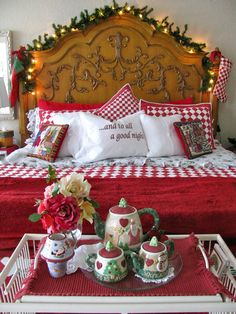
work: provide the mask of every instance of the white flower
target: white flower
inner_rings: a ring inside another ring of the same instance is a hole
[[[61,178],[59,182],[59,186],[60,186],[59,192],[65,196],[71,196],[75,197],[78,201],[79,203],[79,200],[89,196],[91,186],[86,179],[85,181],[83,174],[78,174],[73,172],[72,174],[66,176]]]

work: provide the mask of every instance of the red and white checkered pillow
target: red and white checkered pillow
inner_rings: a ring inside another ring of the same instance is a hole
[[[122,118],[128,115],[135,113],[139,111],[139,101],[134,95],[130,85],[128,83],[122,87],[112,98],[99,109],[95,110],[95,114],[107,120],[114,121]]]
[[[200,121],[202,125],[207,139],[211,147],[214,148],[214,139],[213,134],[212,123],[211,104],[209,103],[190,104],[190,105],[179,104],[175,105],[171,104],[156,103],[148,102],[144,100],[140,100],[140,110],[144,110],[146,114],[153,116],[166,116],[179,114],[183,116],[182,117],[181,121],[184,122],[196,121]]]
[[[43,124],[49,124],[53,123],[53,116],[56,114],[61,114],[70,112],[87,111],[93,113],[95,112],[95,110],[100,108],[104,105],[101,103],[95,104],[91,104],[67,103],[63,103],[48,101],[41,99],[40,99],[38,103],[39,112],[40,126]]]
[[[56,114],[61,114],[71,112],[79,112],[76,110],[58,110],[49,110],[39,109],[40,125],[41,126],[43,124],[53,124],[53,116]]]

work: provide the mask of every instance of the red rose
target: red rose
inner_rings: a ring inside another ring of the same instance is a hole
[[[44,202],[45,209],[48,214],[48,215],[52,217],[53,221],[50,228],[51,232],[60,232],[72,230],[76,228],[80,215],[80,209],[77,204],[77,202],[75,198],[70,196],[64,197],[63,195],[59,194],[49,199],[45,199]]]
[[[53,224],[53,219],[47,212],[46,214],[46,210],[44,202],[41,202],[40,205],[39,205],[37,210],[39,214],[42,214],[41,221],[44,229],[48,230]]]

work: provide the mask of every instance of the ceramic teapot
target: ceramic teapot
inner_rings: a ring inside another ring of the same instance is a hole
[[[106,242],[110,240],[114,243],[115,246],[118,246],[124,250],[133,250],[138,249],[143,241],[147,238],[147,234],[144,235],[141,223],[140,216],[144,214],[150,214],[153,218],[155,224],[151,227],[157,229],[159,225],[159,217],[157,213],[154,209],[150,208],[145,208],[138,210],[134,207],[128,205],[125,199],[121,198],[119,205],[114,206],[109,209],[109,212],[105,224],[101,219],[97,211],[94,215],[94,225],[96,234]]]
[[[164,277],[168,274],[169,258],[173,254],[174,250],[174,242],[169,239],[164,242],[159,242],[155,236],[150,240],[143,243],[142,244],[138,255],[132,251],[131,255],[134,271],[143,278],[153,280],[160,279]]]
[[[117,282],[121,280],[126,277],[128,273],[127,264],[124,254],[124,252],[121,248],[114,246],[112,242],[108,241],[105,247],[101,248],[96,254],[89,254],[86,259],[88,266],[93,269],[95,277],[97,277],[100,281],[112,283]]]

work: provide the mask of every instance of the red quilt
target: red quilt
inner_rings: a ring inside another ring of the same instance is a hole
[[[129,204],[134,206],[138,209],[145,207],[152,207],[158,211],[160,218],[160,228],[166,230],[167,233],[181,234],[194,232],[195,233],[219,233],[225,238],[236,238],[236,178],[201,177],[193,178],[176,178],[89,178],[92,187],[90,196],[100,204],[99,212],[104,220],[107,215],[108,209],[112,206],[118,203],[121,197],[125,197]],[[45,179],[40,179],[0,178],[0,219],[1,223],[0,234],[0,249],[6,249],[14,247],[24,233],[44,233],[40,222],[34,223],[28,221],[28,216],[37,209],[34,207],[35,199],[42,199],[45,186],[46,186]],[[86,222],[83,228],[83,233],[93,233],[93,226]],[[143,217],[145,230],[152,224],[150,217]]]

